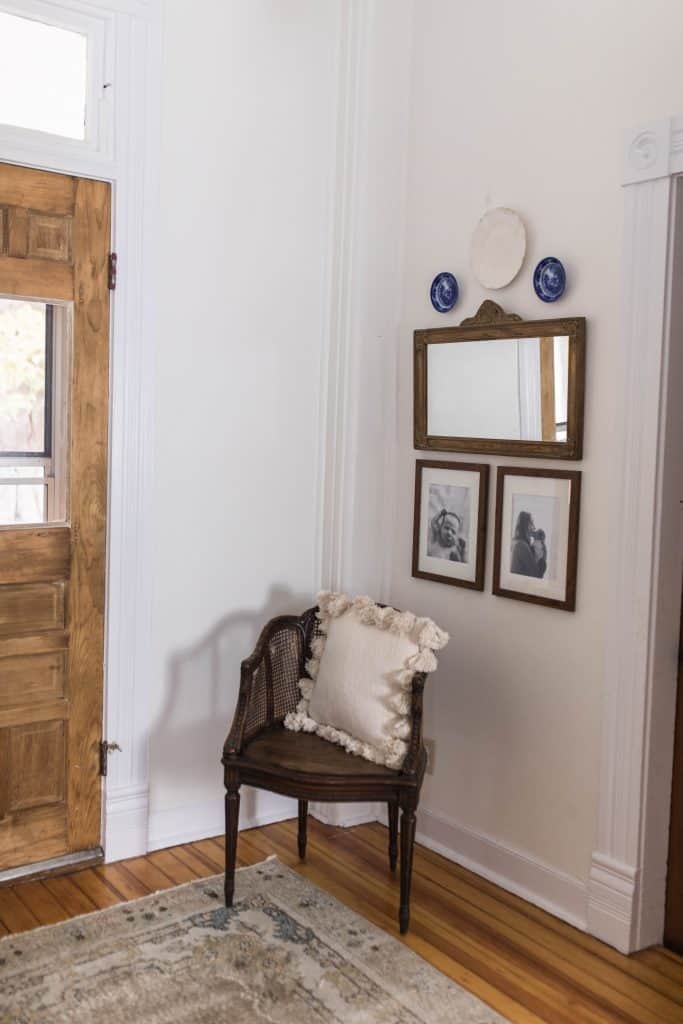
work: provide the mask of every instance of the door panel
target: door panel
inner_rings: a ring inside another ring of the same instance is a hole
[[[41,214],[29,213],[28,218],[28,233],[26,255],[37,258],[54,260],[60,262],[71,263],[71,234],[72,218]]]
[[[0,587],[0,638],[22,634],[64,628],[65,618],[64,584],[58,583],[14,585]]]
[[[64,459],[68,464],[68,522],[57,525],[0,527],[0,871],[100,845],[101,783],[99,776],[99,743],[101,738],[105,576],[109,299],[107,275],[110,240],[110,187],[103,183],[0,164],[0,294],[66,304],[71,330],[67,396],[70,426]]]
[[[9,729],[9,776],[10,780],[8,809],[10,813],[43,806],[63,804],[65,796],[65,724],[63,719],[20,725]]]
[[[22,583],[65,580],[69,578],[71,555],[71,529],[56,527],[0,531],[0,584]]]
[[[46,267],[36,267],[35,263],[0,254],[0,286],[2,293],[30,297],[42,297],[59,300],[70,300],[73,296],[73,276],[70,267],[44,261]]]
[[[42,704],[64,698],[66,673],[65,652],[55,652],[0,659],[0,711],[21,705]]]

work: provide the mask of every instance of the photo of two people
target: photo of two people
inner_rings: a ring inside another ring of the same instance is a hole
[[[549,496],[514,494],[512,498],[512,533],[510,563],[510,573],[541,579],[556,579],[555,537],[558,511],[558,498]]]

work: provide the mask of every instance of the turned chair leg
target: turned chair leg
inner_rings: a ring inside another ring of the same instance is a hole
[[[236,860],[240,799],[239,782],[227,789],[225,799],[225,906],[230,908],[233,904]]]
[[[398,835],[399,807],[397,801],[388,801],[389,842],[388,850],[389,856],[389,862],[391,871],[395,871],[397,865],[398,855]]]
[[[410,918],[410,900],[416,819],[415,808],[411,806],[403,807],[401,819],[400,905],[399,922],[401,934],[405,934],[408,930]]]
[[[298,800],[298,854],[300,859],[305,859],[307,842],[307,826],[308,804],[308,800]]]

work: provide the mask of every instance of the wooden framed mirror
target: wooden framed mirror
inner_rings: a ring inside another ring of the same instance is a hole
[[[585,318],[564,318],[530,321],[504,311],[496,303],[486,299],[475,316],[465,319],[460,326],[421,330],[414,332],[414,446],[421,450],[469,452],[576,460],[582,457],[585,356]]]

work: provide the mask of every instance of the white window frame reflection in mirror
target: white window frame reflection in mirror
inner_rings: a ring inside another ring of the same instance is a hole
[[[0,123],[0,152],[25,154],[25,161],[30,162],[35,155],[53,151],[63,156],[78,154],[91,157],[96,161],[113,159],[113,45],[112,14],[108,11],[58,3],[51,0],[0,0],[0,13],[12,15],[83,35],[86,39],[86,55],[85,134],[83,140],[25,127],[19,127]]]
[[[518,339],[516,345],[518,365],[518,380],[520,435],[519,440],[530,441],[541,439],[542,422],[541,403],[541,385],[540,356],[538,346],[533,350],[527,345],[521,342],[539,342],[538,337],[528,339]]]

